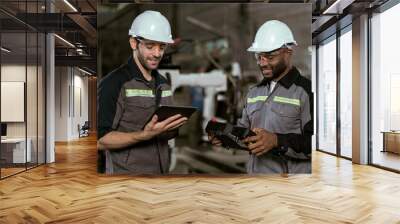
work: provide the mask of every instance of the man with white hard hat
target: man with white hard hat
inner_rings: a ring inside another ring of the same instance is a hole
[[[98,149],[105,154],[105,168],[100,164],[107,174],[167,174],[170,162],[170,155],[168,145],[168,140],[175,137],[177,128],[184,124],[188,118],[176,115],[159,122],[157,116],[150,117],[160,104],[168,105],[172,103],[172,95],[170,87],[165,79],[156,70],[169,44],[174,43],[169,22],[161,13],[154,11],[145,11],[135,18],[129,31],[129,41],[132,51],[132,55],[125,64],[113,71],[100,81],[98,89]]]
[[[257,135],[244,139],[243,142],[247,143],[251,155],[247,165],[247,170],[249,174],[260,173],[311,173],[311,139],[313,132],[313,118],[311,82],[300,74],[296,67],[292,65],[292,57],[294,48],[297,44],[290,29],[285,23],[275,20],[266,21],[258,30],[254,41],[248,51],[254,53],[258,65],[263,77],[263,81],[250,89],[246,101],[241,118],[238,122],[238,125],[252,129]],[[212,137],[212,143],[218,145],[222,143],[217,139]]]

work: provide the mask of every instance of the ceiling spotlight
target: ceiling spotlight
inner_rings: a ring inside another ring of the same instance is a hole
[[[75,12],[79,12],[78,11],[68,0],[63,0],[65,3],[66,4]]]
[[[79,70],[84,73],[90,76],[93,75],[87,71],[82,69],[78,67],[78,71]]]
[[[75,48],[75,45],[74,45],[70,42],[60,36],[56,34],[53,35],[62,41],[66,44],[73,48]]]
[[[333,2],[328,8],[324,10],[322,14],[326,15],[333,14],[342,14],[344,9],[346,8],[354,2],[356,0],[337,0]]]
[[[4,47],[1,47],[1,51],[3,51],[7,53],[10,53],[12,51]]]

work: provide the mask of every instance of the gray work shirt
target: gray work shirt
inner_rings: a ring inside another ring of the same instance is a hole
[[[109,74],[99,82],[98,95],[98,140],[111,131],[126,132],[133,132],[142,131],[147,122],[157,107],[155,98],[158,92],[161,105],[172,105],[172,93],[170,87],[165,79],[155,69],[152,72],[154,83],[146,81],[133,59],[130,57],[127,64],[123,65]],[[128,147],[115,150],[105,150],[105,170],[107,174],[164,174],[168,173],[170,162],[170,151],[168,145],[168,139],[175,137],[176,132],[167,132],[147,141],[140,142]]]
[[[300,75],[297,69],[294,66],[283,78],[278,81],[271,92],[271,84],[265,81],[251,88],[247,96],[241,119],[237,122],[239,126],[250,128],[261,128],[278,135],[278,147],[260,156],[251,155],[247,167],[248,173],[311,173],[311,139],[313,132],[313,126],[311,81]]]

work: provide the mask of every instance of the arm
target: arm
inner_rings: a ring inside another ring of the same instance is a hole
[[[114,150],[124,148],[137,143],[144,140],[144,135],[143,131],[133,132],[128,133],[116,131],[111,131],[104,136],[98,140],[98,148],[101,150],[107,149],[110,150]]]
[[[97,132],[97,136],[98,140],[109,133],[116,130],[119,121],[122,115],[123,107],[123,97],[124,97],[122,84],[124,80],[119,80],[114,74],[110,74],[100,81],[98,86],[97,99],[97,111],[98,119]]]
[[[97,139],[99,140],[108,133],[112,131],[113,122],[116,114],[117,105],[116,103],[119,97],[121,85],[122,81],[115,78],[113,74],[109,74],[98,83],[97,94],[97,114],[98,118],[97,123]],[[98,141],[97,142],[98,155],[97,160],[97,169],[99,173],[104,173],[106,160],[104,151],[105,147]],[[117,76],[119,78],[123,76]]]
[[[99,139],[98,143],[99,149],[117,150],[123,148],[136,144],[140,142],[149,140],[161,134],[169,132],[174,130],[183,125],[187,120],[187,118],[180,115],[175,115],[159,123],[156,114],[149,123],[145,127],[143,131],[139,131],[126,133],[122,132],[114,131],[107,133],[106,135]]]
[[[304,96],[303,106],[301,109],[301,134],[277,134],[277,141],[279,149],[280,150],[290,157],[301,159],[307,159],[309,154],[311,154],[312,143],[313,127],[313,96],[310,91],[305,98]]]

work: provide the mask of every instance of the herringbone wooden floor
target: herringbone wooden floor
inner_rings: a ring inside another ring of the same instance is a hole
[[[0,181],[0,223],[224,223],[386,223],[400,223],[400,175],[368,166],[352,165],[350,161],[336,158],[316,151],[313,155],[313,175],[293,175],[288,177],[274,176],[260,176],[256,177],[240,176],[217,177],[207,176],[176,177],[178,176],[154,177],[103,176],[96,173],[96,143],[94,138],[86,138],[81,141],[57,145],[57,160],[55,164],[40,167],[7,179]]]

